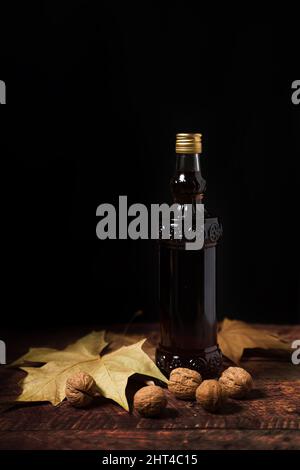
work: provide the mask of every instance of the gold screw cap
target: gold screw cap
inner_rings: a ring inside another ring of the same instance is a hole
[[[198,133],[179,133],[177,134],[176,135],[176,153],[179,154],[190,154],[201,153],[202,151],[202,134]]]

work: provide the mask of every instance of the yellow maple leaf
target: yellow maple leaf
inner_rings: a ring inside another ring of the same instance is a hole
[[[40,367],[29,367],[25,366],[19,367],[28,374],[22,381],[22,394],[17,398],[17,402],[31,402],[48,401],[57,406],[65,397],[65,385],[68,378],[80,371],[90,374],[94,379],[102,395],[115,401],[125,409],[129,409],[126,394],[126,388],[128,380],[133,374],[140,374],[158,379],[167,384],[167,380],[154,363],[142,349],[145,339],[135,344],[122,347],[116,351],[112,352],[101,357],[99,355],[108,344],[105,340],[105,331],[93,332],[70,345],[62,351],[50,348],[33,348],[13,364],[19,366],[27,362],[36,363],[47,363]]]

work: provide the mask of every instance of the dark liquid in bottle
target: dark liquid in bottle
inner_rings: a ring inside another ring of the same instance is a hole
[[[172,248],[172,242],[168,244],[161,242],[159,254],[160,270],[160,311],[161,343],[156,355],[158,366],[168,375],[173,368],[180,367],[185,367],[197,370],[205,377],[213,377],[218,375],[222,360],[217,344],[216,300],[215,285],[216,257],[215,259],[216,250],[215,246],[195,251]]]
[[[162,245],[160,250],[161,284],[160,300],[161,304],[161,326],[164,346],[171,349],[187,351],[192,350],[197,350],[209,347],[214,344],[216,336],[215,303],[214,283],[215,273],[215,247],[205,250],[192,251],[172,249]]]
[[[156,353],[156,361],[159,368],[168,376],[172,369],[179,367],[186,367],[199,371],[204,378],[216,377],[219,373],[222,363],[222,356],[217,344],[216,295],[216,243],[221,231],[217,218],[212,218],[206,212],[205,223],[205,243],[203,248],[199,250],[185,250],[185,244],[173,239],[167,240],[160,240],[159,249],[160,278],[159,282],[160,296],[160,317],[161,341]],[[187,156],[186,160],[180,159],[175,177],[171,180],[171,187],[174,201],[181,204],[201,202],[205,186],[205,182],[201,175],[198,156]],[[187,160],[189,165],[188,171],[183,170]],[[195,165],[195,171],[191,171],[191,165]]]

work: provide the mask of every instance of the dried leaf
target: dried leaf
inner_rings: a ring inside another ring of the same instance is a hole
[[[49,401],[54,405],[58,405],[65,397],[65,384],[68,377],[82,370],[88,373],[93,369],[100,366],[100,358],[99,354],[108,344],[104,339],[105,331],[93,332],[70,345],[64,350],[58,350],[50,348],[31,348],[28,353],[17,360],[13,365],[19,365],[30,362],[35,363],[47,363],[41,367],[21,367],[27,374],[22,383],[22,393],[18,396],[17,401],[23,402]]]
[[[255,327],[244,322],[225,318],[221,324],[220,330],[218,334],[218,342],[224,356],[231,360],[238,365],[245,349],[266,349],[290,351],[290,345],[284,342],[276,335],[264,330],[256,328]]]
[[[135,374],[139,374],[155,378],[167,383],[167,379],[165,377],[159,370],[155,364],[142,349],[142,345],[146,340],[144,339],[133,345],[123,347],[118,350],[103,356],[101,362],[101,366],[97,370],[93,376],[103,395],[104,396],[113,400],[120,404],[124,409],[128,410],[128,404],[125,392],[127,383],[129,377]]]
[[[127,410],[129,409],[126,394],[126,388],[129,377],[136,373],[156,378],[164,382],[168,382],[153,362],[142,349],[144,340],[130,346],[123,347],[118,350],[100,357],[99,353],[107,346],[104,330],[99,332],[93,332],[77,341],[61,351],[49,348],[34,348],[15,362],[14,365],[20,365],[28,362],[47,363],[41,367],[21,367],[27,374],[22,383],[22,394],[17,398],[17,402],[27,402],[48,401],[57,406],[65,397],[65,386],[67,378],[80,371],[86,372],[93,376],[103,396],[114,400]]]

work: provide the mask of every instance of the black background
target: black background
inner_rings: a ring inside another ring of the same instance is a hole
[[[11,26],[5,32],[1,53],[0,78],[7,83],[7,106],[0,109],[5,113],[7,147],[2,149],[3,161],[11,163],[10,169],[2,172],[4,191],[3,206],[7,211],[5,230],[9,242],[2,247],[9,259],[5,267],[4,301],[7,300],[7,314],[2,316],[1,324],[24,327],[97,323],[128,322],[136,310],[143,309],[142,321],[157,320],[157,267],[156,246],[153,241],[108,240],[103,242],[96,238],[96,207],[103,202],[117,204],[119,195],[128,195],[129,204],[169,201],[168,183],[174,168],[175,132],[196,131],[203,133],[202,170],[208,184],[206,202],[221,217],[224,230],[218,261],[218,315],[238,318],[250,321],[296,323],[300,321],[299,274],[299,118],[300,107],[291,103],[291,82],[299,77],[299,29],[291,25],[287,31],[275,24],[255,24],[203,23],[202,11],[190,6],[171,6],[163,11],[155,6],[110,8],[99,3],[74,1],[70,3],[47,1],[39,11],[26,3],[26,8],[11,13]]]

